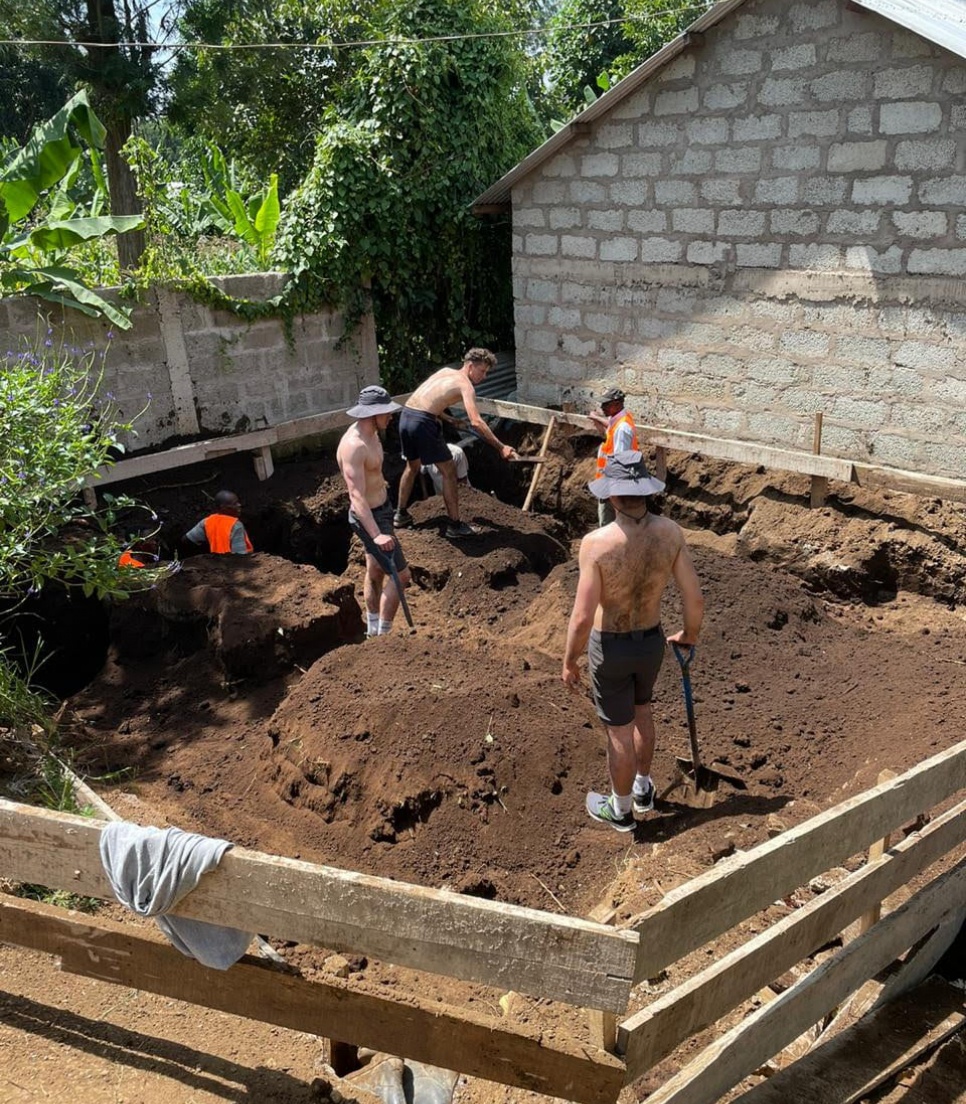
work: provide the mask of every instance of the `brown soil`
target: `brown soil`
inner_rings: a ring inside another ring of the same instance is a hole
[[[465,493],[463,516],[480,526],[482,537],[460,545],[443,539],[440,499],[414,503],[416,527],[402,536],[416,584],[408,593],[417,628],[407,631],[401,612],[392,635],[364,642],[360,616],[362,559],[344,527],[345,496],[329,460],[284,465],[263,485],[240,462],[190,470],[179,487],[132,488],[160,511],[168,541],[195,521],[222,480],[240,493],[257,554],[247,559],[195,556],[162,590],[113,610],[108,659],[97,679],[72,699],[66,732],[84,772],[114,779],[97,787],[124,817],[219,835],[260,850],[579,916],[606,899],[627,919],[737,847],[745,849],[872,784],[883,767],[901,770],[959,739],[966,711],[959,689],[966,652],[961,605],[966,587],[966,518],[949,504],[841,487],[824,510],[807,510],[808,480],[770,476],[680,457],[662,508],[687,526],[707,602],[706,626],[693,672],[699,735],[705,756],[748,781],[745,793],[726,787],[713,810],[697,811],[664,801],[633,836],[619,836],[585,817],[584,793],[608,787],[603,740],[587,691],[572,693],[559,682],[560,657],[576,580],[572,538],[592,522],[586,440],[562,441],[545,471],[533,516],[480,490]],[[306,1100],[317,1048],[308,1038],[97,985],[59,979],[41,959],[0,948],[6,998],[0,1000],[0,1050],[15,1056],[0,1097],[18,1102],[57,1096],[83,1077],[87,1101]],[[679,673],[670,657],[657,687],[658,749],[654,772],[660,790],[688,745]],[[547,1017],[549,1033],[586,1031],[581,1019],[516,997],[510,1018]],[[497,992],[431,981],[445,999],[474,1000],[498,1016]],[[635,993],[635,1008],[684,977],[696,965],[686,961]],[[462,1081],[457,1099],[492,1102],[526,1095]],[[325,968],[323,952],[287,947],[285,955],[311,973]],[[645,1078],[633,1095],[655,1087],[694,1042]],[[360,984],[387,979],[380,964],[359,962]],[[503,497],[519,503],[528,477],[516,471]],[[676,597],[670,594],[663,621],[669,632],[680,623]],[[108,1007],[134,1017],[126,1036]],[[406,986],[407,972],[394,971],[392,985]]]

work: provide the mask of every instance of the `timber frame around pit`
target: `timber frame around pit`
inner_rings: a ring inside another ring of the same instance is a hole
[[[812,452],[797,451],[647,425],[637,425],[639,439],[657,452],[657,468],[665,468],[667,451],[695,454],[726,461],[812,476],[814,504],[816,480],[827,480],[966,503],[966,480],[927,476],[903,470],[855,462],[820,453],[821,421],[818,415]],[[208,439],[149,454],[139,455],[103,467],[85,480],[84,493],[89,502],[98,487],[238,453],[251,452],[258,479],[268,479],[274,471],[272,446],[286,444],[346,428],[352,421],[342,409],[319,413],[243,434]],[[599,435],[595,424],[588,416],[478,396],[477,403],[481,414],[540,426],[565,426]],[[404,404],[409,393],[394,396],[395,401]]]
[[[894,974],[884,998],[921,978],[942,950],[935,932],[958,927],[966,898],[966,862],[949,855],[966,840],[966,803],[949,804],[966,785],[965,741],[750,850],[732,856],[670,892],[654,907],[620,928],[235,848],[173,911],[178,915],[354,953],[433,974],[476,981],[597,1010],[600,1046],[544,1040],[538,1026],[518,1025],[431,1000],[432,980],[396,999],[375,995],[347,980],[310,981],[247,956],[224,973],[184,957],[152,932],[8,896],[0,896],[0,941],[57,955],[65,972],[108,981],[318,1035],[366,1046],[489,1080],[587,1104],[612,1104],[619,1092],[693,1035],[718,1021],[899,889],[939,864],[931,879],[817,967],[726,1032],[648,1097],[649,1104],[710,1104],[819,1021],[866,981],[891,966]],[[104,822],[0,800],[0,877],[101,898],[113,897],[97,851]],[[816,877],[848,861],[855,872],[660,997],[628,1015],[634,987]],[[873,845],[914,820],[920,826],[880,853]],[[928,820],[921,815],[938,806],[943,810]]]

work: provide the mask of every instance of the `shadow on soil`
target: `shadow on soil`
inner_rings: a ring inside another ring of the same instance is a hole
[[[165,1077],[184,1084],[186,1091],[203,1091],[230,1101],[282,1102],[298,1104],[319,1099],[310,1085],[281,1071],[243,1065],[179,1044],[99,1021],[19,996],[6,996],[0,1004],[0,1015],[8,1026],[43,1037],[56,1044],[71,1046],[118,1064]]]

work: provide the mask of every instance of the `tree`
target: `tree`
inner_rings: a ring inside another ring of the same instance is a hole
[[[0,47],[0,137],[10,138],[22,145],[35,125],[54,114],[70,96],[70,83],[62,69],[56,68],[26,54],[21,47]]]
[[[715,0],[696,0],[683,6],[670,5],[664,0],[566,0],[548,23],[546,73],[559,110],[572,114],[583,109],[587,102],[637,67],[680,33],[712,5]]]
[[[0,21],[12,35],[26,39],[55,41],[61,45],[36,48],[36,56],[63,71],[72,83],[91,87],[93,104],[106,127],[105,157],[112,212],[117,215],[140,215],[141,207],[133,176],[120,151],[132,133],[135,120],[151,112],[160,77],[155,46],[137,44],[149,42],[149,11],[153,0],[125,0],[121,7],[113,0],[0,0]],[[139,230],[119,235],[118,250],[122,269],[134,269],[144,248],[143,233]],[[164,34],[168,15],[154,22],[152,33]]]
[[[585,107],[584,89],[588,87],[598,90],[597,80],[600,74],[609,71],[617,59],[633,51],[634,44],[627,34],[622,20],[626,11],[625,0],[565,0],[548,24],[546,75],[559,108],[569,115]]]
[[[231,49],[206,49],[202,46],[179,53],[171,77],[172,96],[168,108],[168,120],[187,134],[201,135],[218,144],[229,158],[244,161],[261,179],[277,171],[283,193],[298,185],[311,164],[320,119],[335,87],[347,77],[356,61],[355,51],[337,49],[340,43],[370,37],[380,6],[378,2],[366,5],[364,18],[359,5],[330,0],[187,0],[177,28],[186,43],[214,43]],[[282,43],[281,47],[243,48],[254,43]],[[318,48],[319,43],[332,45],[331,49]]]
[[[512,341],[508,226],[480,223],[468,209],[473,198],[539,143],[543,135],[526,94],[527,64],[518,38],[477,36],[515,29],[494,3],[483,0],[398,0],[387,11],[379,32],[385,41],[360,51],[355,70],[337,91],[324,116],[311,171],[288,205],[279,234],[281,259],[302,279],[324,280],[341,296],[369,282],[387,379],[394,385],[413,381],[429,363],[452,358],[467,341]]]

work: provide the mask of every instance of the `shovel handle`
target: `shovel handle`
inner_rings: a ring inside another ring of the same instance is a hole
[[[696,776],[702,765],[698,746],[693,697],[689,670],[695,654],[695,645],[683,647],[671,641],[673,650],[681,668],[682,683],[687,715],[692,762]]]

